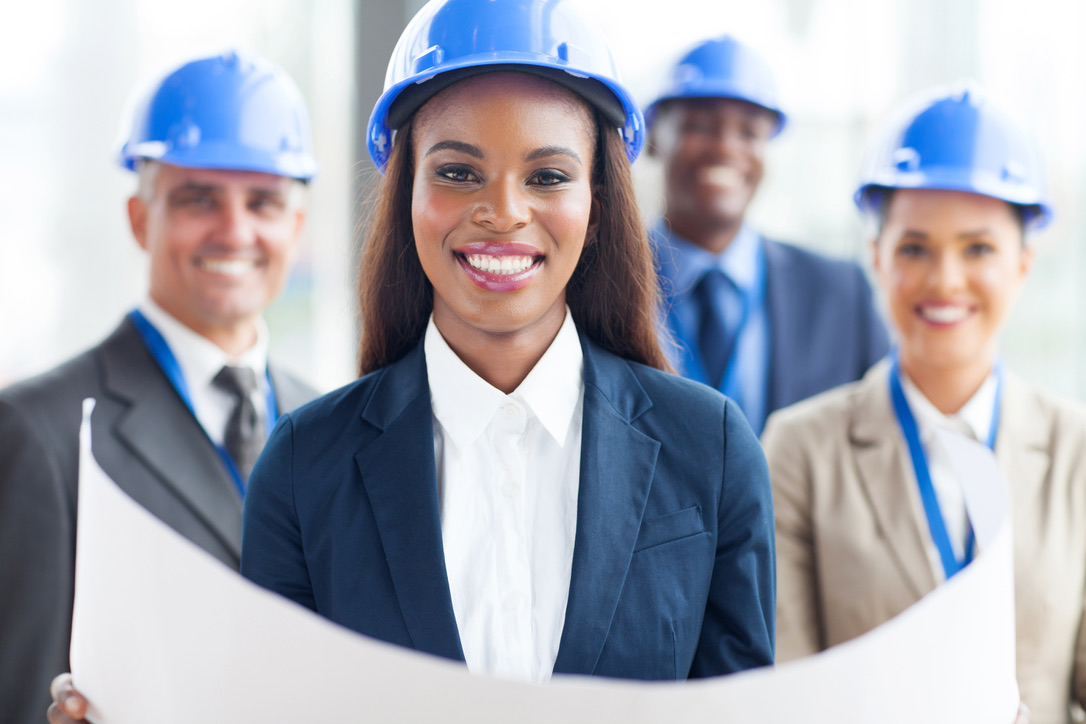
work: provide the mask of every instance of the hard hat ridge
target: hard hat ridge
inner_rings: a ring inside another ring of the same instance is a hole
[[[1017,123],[990,101],[980,87],[969,81],[927,92],[906,104],[904,110],[886,125],[865,160],[854,200],[863,212],[876,212],[886,189],[934,189],[966,191],[997,198],[1022,208],[1026,225],[1039,229],[1051,221],[1053,209],[1048,196],[1042,157],[1033,139],[1019,128]]]
[[[600,110],[622,133],[630,162],[636,158],[644,141],[644,121],[636,102],[622,84],[608,44],[597,28],[578,15],[572,2],[560,0],[430,0],[408,24],[394,50],[387,69],[384,92],[375,105],[368,124],[367,144],[373,162],[383,171],[391,149],[393,132],[432,96],[459,80],[482,73],[513,70],[540,76],[569,89]]]
[[[645,111],[646,121],[650,125],[661,104],[674,100],[697,98],[724,98],[744,101],[764,108],[777,115],[777,125],[773,135],[779,134],[788,119],[783,111],[776,82],[768,63],[749,46],[728,34],[703,41],[687,51],[673,68],[666,87]]]
[[[155,84],[137,104],[118,157],[122,166],[134,171],[139,160],[154,160],[179,166],[264,172],[308,181],[316,174],[317,166],[313,153],[309,118],[302,95],[290,77],[271,62],[256,56],[231,50],[214,56],[194,59],[173,70]]]

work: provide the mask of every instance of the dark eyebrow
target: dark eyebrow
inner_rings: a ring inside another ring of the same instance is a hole
[[[171,196],[176,193],[192,192],[213,193],[221,191],[221,187],[211,184],[203,184],[191,181],[187,181],[169,190],[169,195]]]
[[[910,238],[927,239],[928,237],[928,233],[918,230],[907,229],[902,235],[902,238]]]
[[[483,159],[484,155],[478,147],[468,143],[457,141],[448,140],[436,143],[425,152],[424,158],[438,151],[445,150],[451,150],[464,153],[478,159]]]
[[[570,148],[561,146],[546,146],[537,149],[528,154],[525,158],[526,161],[533,161],[553,156],[559,155],[566,156],[571,158],[580,164],[581,160],[578,154]]]
[[[983,229],[959,233],[957,237],[962,238],[983,237],[990,236],[991,232],[988,228],[983,228]]]

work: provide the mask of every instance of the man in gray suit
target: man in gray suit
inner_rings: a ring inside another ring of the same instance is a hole
[[[260,59],[231,53],[190,62],[167,75],[138,108],[119,160],[138,174],[138,190],[127,202],[131,231],[151,262],[149,294],[102,343],[49,372],[0,392],[0,721],[35,722],[44,720],[52,677],[67,670],[73,598],[79,428],[83,398],[98,400],[92,417],[93,452],[104,470],[131,496],[171,526],[233,569],[239,567],[242,500],[247,474],[277,416],[316,396],[312,389],[267,362],[268,335],[261,313],[278,293],[287,277],[305,219],[305,186],[316,170],[304,100],[286,73]]]

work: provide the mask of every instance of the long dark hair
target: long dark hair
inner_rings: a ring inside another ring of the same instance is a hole
[[[608,126],[596,110],[597,138],[592,190],[600,212],[597,238],[588,240],[566,289],[566,299],[576,324],[593,341],[619,356],[666,371],[671,368],[657,341],[658,289],[651,251],[636,202],[625,145],[618,131]],[[411,119],[398,129],[374,209],[371,229],[360,256],[359,305],[362,323],[359,354],[359,372],[363,375],[399,360],[421,340],[433,307],[433,289],[419,262],[414,243],[411,213],[414,164]]]

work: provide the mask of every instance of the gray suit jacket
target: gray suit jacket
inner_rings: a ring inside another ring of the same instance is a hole
[[[888,364],[880,363],[862,379],[776,413],[769,419],[763,438],[773,486],[778,563],[777,661],[790,660],[847,641],[894,617],[936,587],[943,576],[931,540],[906,445],[893,411],[888,388]],[[1006,374],[995,454],[1010,487],[1015,559],[1017,674],[1022,698],[1032,711],[1034,724],[1070,724],[1070,702],[1086,702],[1086,630],[1082,630],[1086,573],[1086,415],[1083,406],[1042,393],[1010,373]]]
[[[182,534],[235,570],[240,562],[242,504],[239,495],[212,442],[151,357],[134,326],[126,319],[104,342],[55,369],[0,391],[0,722],[15,724],[42,722],[50,699],[47,685],[56,674],[67,671],[73,596],[79,429],[82,399],[93,396],[97,401],[92,422],[94,455],[104,470],[133,498]],[[315,390],[272,367],[271,375],[281,413],[289,411],[316,396]]]

